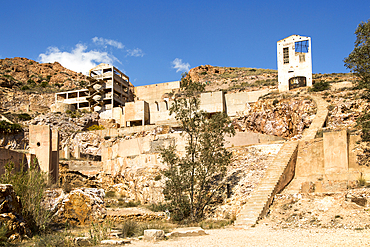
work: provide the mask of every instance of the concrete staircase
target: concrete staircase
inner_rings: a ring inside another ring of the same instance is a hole
[[[234,225],[238,227],[249,227],[255,225],[259,219],[263,217],[266,214],[275,194],[280,192],[292,178],[288,176],[294,176],[294,164],[296,157],[298,146],[298,141],[293,141],[291,142],[286,142],[282,147],[277,155],[274,159],[271,166],[268,168],[264,177],[237,217]]]
[[[304,143],[315,138],[317,131],[324,126],[328,115],[327,104],[321,97],[310,95],[311,98],[315,101],[317,108],[316,116],[308,129],[304,132],[301,141],[286,142],[280,150],[276,157],[274,159],[260,183],[241,211],[237,216],[237,219],[234,224],[237,227],[249,227],[255,225],[258,221],[266,215],[271,204],[274,196],[285,188],[293,178],[298,154],[298,145],[304,145]],[[291,183],[298,182],[299,184],[299,181],[294,181]]]

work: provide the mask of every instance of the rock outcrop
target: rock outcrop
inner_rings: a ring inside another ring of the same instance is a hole
[[[291,97],[293,98],[279,99],[271,99],[261,100],[252,105],[238,118],[234,120],[234,126],[240,131],[251,131],[259,133],[273,135],[282,137],[300,139],[304,129],[309,127],[315,115],[316,108],[314,103],[310,99],[306,99],[302,97]]]
[[[73,225],[85,225],[93,221],[99,221],[106,217],[106,210],[104,202],[104,198],[105,194],[103,189],[85,188],[81,188],[70,191],[72,192],[66,194],[62,191],[49,191],[48,196],[44,203],[48,206],[53,213],[53,218],[55,222],[64,224],[67,223]]]
[[[9,241],[16,241],[26,237],[31,237],[31,233],[28,227],[23,218],[22,213],[22,207],[20,199],[16,195],[13,189],[13,186],[9,184],[0,184],[0,224],[8,229],[6,235]]]

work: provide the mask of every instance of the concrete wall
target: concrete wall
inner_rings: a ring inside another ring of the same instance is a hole
[[[355,143],[359,138],[359,136],[352,136],[348,135],[346,130],[339,131],[323,132],[323,138],[319,138],[309,141],[300,142],[296,167],[295,177],[288,189],[289,193],[298,192],[332,192],[345,190],[349,187],[356,184],[362,173],[365,179],[370,180],[370,168],[359,166],[356,159],[357,155],[355,147]]]
[[[178,133],[173,133],[169,134],[164,134],[153,136],[151,135],[144,137],[126,140],[122,140],[112,146],[103,146],[102,151],[102,158],[103,170],[108,173],[114,173],[118,172],[125,166],[129,159],[131,165],[141,166],[141,163],[134,163],[137,161],[147,160],[143,164],[156,165],[161,165],[158,154],[159,152],[159,148],[167,147],[170,145],[176,145],[176,150],[180,156],[185,154],[186,139]],[[283,140],[283,138],[261,134],[248,132],[239,132],[233,137],[225,137],[226,147],[250,145]],[[151,162],[148,161],[149,158]]]
[[[171,93],[180,89],[180,81],[175,81],[173,82],[162,83],[143,86],[135,87],[135,94],[138,100],[143,100],[149,103],[155,103],[155,101],[162,101],[163,99],[163,95],[167,93]]]
[[[200,97],[200,109],[209,113],[224,112],[226,108],[225,104],[225,100],[224,93],[221,91],[216,92],[202,93]]]
[[[248,103],[253,103],[257,101],[258,101],[259,97],[260,97],[269,93],[270,93],[270,90],[262,90],[260,91],[244,92],[232,93],[228,94],[230,93],[225,94],[226,110],[228,116],[233,117],[238,115],[238,112],[244,112],[247,108]]]
[[[163,101],[161,102],[157,102],[151,103],[149,104],[150,114],[150,124],[159,124],[174,123],[176,122],[175,118],[175,114],[171,115],[169,109],[173,103],[173,101]]]
[[[5,170],[5,165],[11,162],[15,165],[14,166],[15,171],[19,171],[22,165],[24,165],[24,168],[28,168],[30,165],[34,160],[36,158],[35,155],[29,154],[29,153],[12,150],[7,149],[3,148],[0,148],[0,175],[4,174]]]
[[[134,102],[130,102],[126,103],[124,111],[125,122],[125,126],[132,126],[132,122],[137,121],[141,121],[141,125],[148,124],[149,124],[149,105],[147,102],[143,101],[138,101]]]
[[[277,49],[278,71],[278,78],[279,86],[278,84],[279,91],[289,91],[289,80],[292,78],[301,77],[305,77],[307,86],[312,86],[312,70],[311,47],[311,38],[297,35],[293,35],[288,37],[277,42]],[[304,53],[297,52],[295,49],[295,42],[306,41],[307,39],[308,45],[308,51]],[[289,62],[284,64],[284,48],[287,48],[289,52]]]

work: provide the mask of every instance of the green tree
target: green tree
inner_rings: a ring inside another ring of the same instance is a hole
[[[213,202],[212,201],[223,186],[226,173],[226,169],[231,160],[231,153],[227,151],[224,145],[224,138],[226,134],[234,135],[235,131],[228,116],[223,112],[213,114],[209,114],[199,109],[200,101],[199,97],[200,93],[204,91],[204,85],[200,83],[192,81],[190,77],[185,74],[182,78],[181,83],[181,91],[176,97],[173,104],[170,109],[170,115],[174,114],[183,131],[182,136],[186,141],[185,154],[180,157],[176,152],[176,148],[173,144],[167,148],[163,149],[161,153],[163,161],[169,168],[163,172],[167,179],[164,191],[165,198],[171,202],[172,210],[172,215],[177,220],[181,220],[189,217],[193,221],[203,218],[205,207]]]
[[[344,59],[345,66],[361,79],[359,86],[369,88],[370,78],[370,19],[366,22],[361,22],[358,26],[355,32],[356,38],[354,50],[350,53],[348,57]]]

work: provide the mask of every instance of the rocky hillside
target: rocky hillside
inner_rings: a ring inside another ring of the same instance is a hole
[[[262,88],[276,88],[277,84],[277,71],[269,69],[242,68],[230,67],[220,67],[208,65],[202,65],[191,69],[188,74],[192,79],[194,81],[198,81],[202,82],[206,84],[206,91],[216,91],[218,90],[233,91],[237,90],[250,91],[256,90]]]
[[[51,104],[54,103],[54,93],[60,91],[78,89],[84,86],[88,81],[86,76],[80,73],[75,72],[65,68],[57,62],[51,63],[41,63],[25,58],[14,58],[0,59],[0,113],[9,112],[25,112],[28,110],[35,112],[47,112]]]
[[[81,73],[77,73],[65,68],[59,62],[49,63],[41,63],[25,58],[16,57],[14,58],[10,58],[0,59],[0,86],[5,87],[12,88],[15,86],[23,90],[25,90],[38,86],[36,85],[45,86],[51,86],[53,85],[64,90],[70,90],[80,86],[88,81],[87,80],[86,76]]]

